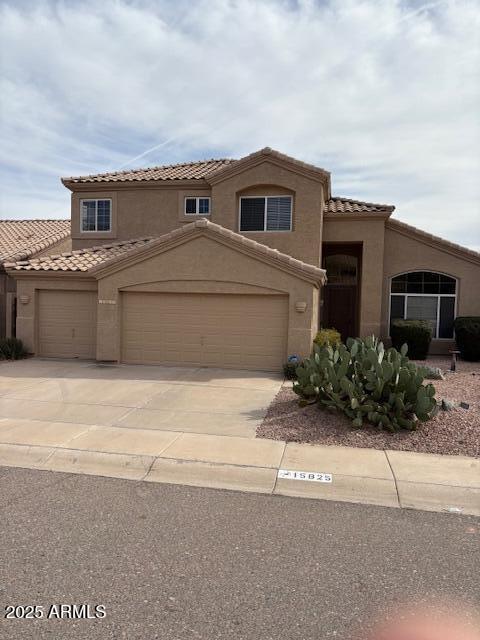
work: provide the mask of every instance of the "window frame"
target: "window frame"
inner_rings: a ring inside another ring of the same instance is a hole
[[[394,275],[389,278],[389,302],[388,329],[390,334],[392,305],[392,296],[400,296],[404,298],[404,314],[403,319],[407,319],[408,297],[426,297],[437,298],[437,308],[435,333],[432,337],[433,340],[448,342],[455,339],[455,333],[453,329],[452,338],[438,338],[440,325],[440,316],[441,298],[454,298],[454,319],[457,315],[458,293],[458,278],[449,274],[443,272],[433,271],[426,271],[426,269],[416,269]],[[437,275],[442,275],[450,278],[455,281],[455,294],[448,294],[434,293],[436,294],[422,293],[392,292],[392,283],[394,278],[416,272],[424,272],[433,273]]]
[[[97,198],[81,198],[79,201],[79,212],[80,234],[99,233],[111,233],[113,228],[113,199],[109,197],[99,197]],[[83,229],[83,202],[95,202],[95,229],[91,229],[87,230]],[[98,230],[98,201],[107,201],[110,203],[109,220],[109,228]]]
[[[269,195],[255,195],[239,196],[238,215],[238,228],[240,233],[287,233],[293,231],[293,195],[289,194],[278,194],[276,195],[273,194]],[[291,203],[290,208],[290,222],[289,229],[284,229],[280,230],[274,229],[270,230],[266,228],[267,224],[267,202],[268,198],[289,198]],[[264,198],[264,226],[263,230],[242,230],[241,225],[241,207],[243,199],[253,199],[251,198],[257,199]]]
[[[184,216],[211,216],[211,196],[190,196],[186,195],[184,198],[184,205],[183,212]],[[209,204],[209,209],[208,213],[199,213],[199,200],[208,200]],[[196,204],[195,209],[196,209],[195,213],[187,213],[186,208],[188,208],[186,204],[187,200],[195,200]]]

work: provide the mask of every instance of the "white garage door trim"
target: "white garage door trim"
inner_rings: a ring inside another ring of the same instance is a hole
[[[47,290],[39,290],[38,295],[38,313],[37,334],[38,356],[46,357],[91,359],[96,357],[96,317],[97,291]]]
[[[286,359],[288,326],[288,295],[257,295],[247,294],[122,292],[122,326],[121,333],[122,351],[121,358],[123,362],[139,364],[163,364],[175,366],[198,366],[279,371]]]

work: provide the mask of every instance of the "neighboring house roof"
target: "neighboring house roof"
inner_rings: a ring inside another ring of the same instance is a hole
[[[26,220],[0,220],[0,262],[23,260],[28,258],[55,245],[59,242],[67,238],[70,234],[70,220],[58,220],[28,219]]]
[[[201,161],[191,162],[143,168],[139,169],[104,173],[93,175],[74,177],[67,177],[61,179],[63,183],[73,183],[112,182],[182,180],[189,179],[202,179],[224,167],[238,161],[231,159],[213,159]]]
[[[357,200],[338,197],[333,197],[325,202],[325,213],[390,213],[394,211],[395,207],[391,205],[371,203]]]
[[[45,256],[28,260],[14,261],[4,264],[8,268],[17,270],[36,271],[61,271],[84,272],[88,271],[94,267],[110,261],[118,256],[123,256],[133,250],[143,246],[153,240],[153,238],[140,238],[97,246],[89,248],[76,250],[56,255]]]
[[[325,282],[325,270],[294,258],[244,236],[202,218],[196,221],[183,226],[157,238],[145,238],[105,245],[74,251],[56,256],[52,256],[12,263],[5,266],[16,271],[48,271],[87,272],[94,273],[105,267],[119,262],[128,257],[168,245],[187,239],[191,235],[202,233],[216,237],[220,241],[227,240],[228,244],[234,244],[243,251],[255,254],[264,260],[273,262],[280,268],[292,271],[306,279]]]

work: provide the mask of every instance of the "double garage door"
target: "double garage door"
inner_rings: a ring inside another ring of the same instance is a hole
[[[223,367],[279,371],[286,359],[288,319],[288,300],[286,296],[264,295],[191,294],[169,293],[131,293],[122,293],[121,334],[121,360],[128,363]],[[97,292],[40,291],[38,313],[38,353],[43,357],[96,358],[96,314]]]
[[[132,363],[142,363],[239,368],[265,370],[280,370],[286,359],[288,314],[288,300],[286,296],[254,295],[155,293],[124,293],[122,303],[122,361]]]

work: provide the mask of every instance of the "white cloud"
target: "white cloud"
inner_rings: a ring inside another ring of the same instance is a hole
[[[332,170],[335,194],[396,204],[398,218],[471,247],[480,245],[480,82],[478,77],[480,12],[477,0],[465,0],[423,3],[371,0],[333,0],[329,2],[230,1],[222,0],[127,2],[120,0],[67,3],[14,3],[4,3],[0,11],[3,66],[1,163],[5,170],[1,213],[4,217],[68,215],[69,199],[57,177],[115,169],[129,163],[148,165],[213,156],[240,156],[267,145]]]

